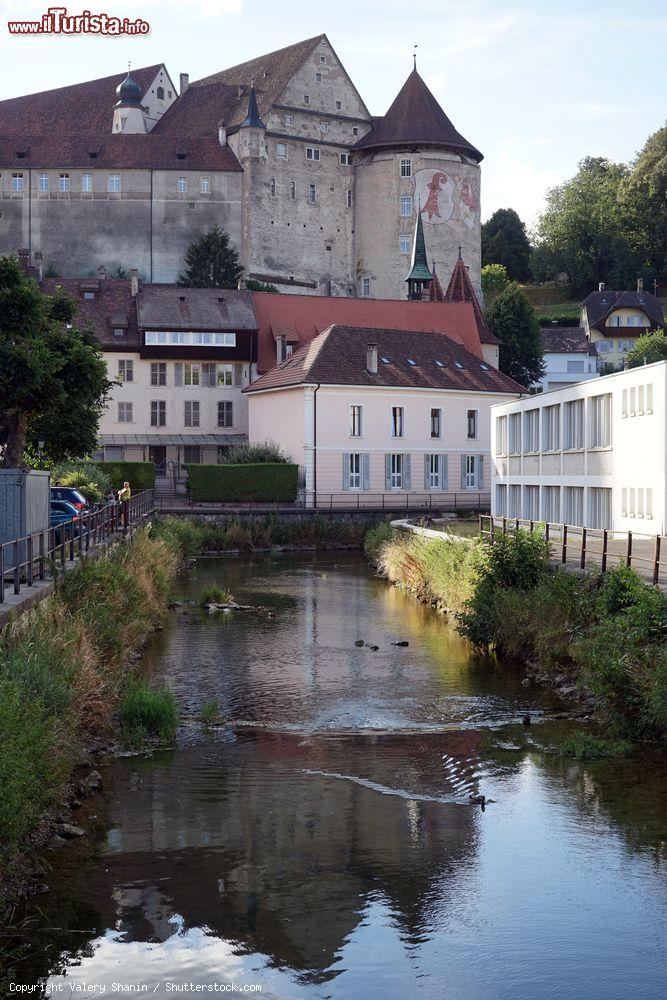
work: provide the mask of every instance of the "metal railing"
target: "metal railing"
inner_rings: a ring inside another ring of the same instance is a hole
[[[128,500],[98,506],[87,511],[83,511],[74,519],[29,535],[0,544],[0,604],[5,603],[5,596],[8,589],[19,595],[23,586],[32,587],[37,580],[45,580],[52,566],[64,567],[102,541],[125,531],[155,509],[153,490],[148,490],[137,494]]]
[[[337,510],[356,510],[373,512],[384,511],[411,511],[415,512],[464,510],[485,511],[490,510],[490,493],[476,490],[422,492],[397,491],[371,493],[367,491],[349,491],[337,493],[321,492],[306,495],[300,499],[290,502],[273,501],[269,502],[253,501],[238,502],[221,500],[209,501],[194,501],[190,498],[174,501],[156,496],[156,508],[187,508],[195,512],[201,509],[231,513],[267,513],[273,511],[310,511],[329,512]]]
[[[653,585],[660,585],[667,582],[667,559],[662,558],[663,552],[667,554],[667,536],[618,531],[585,527],[560,523],[504,517],[480,514],[479,521],[480,534],[493,544],[496,533],[504,534],[521,529],[540,533],[550,544],[552,558],[564,565],[584,569],[590,565],[597,565],[604,573],[611,565],[624,565],[632,567]]]

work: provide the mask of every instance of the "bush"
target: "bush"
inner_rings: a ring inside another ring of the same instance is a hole
[[[234,599],[230,591],[217,585],[210,585],[202,589],[200,594],[199,603],[201,607],[205,607],[210,604],[226,604]]]
[[[219,719],[219,707],[217,701],[211,701],[203,704],[200,711],[200,719],[204,726],[209,726]]]
[[[119,707],[119,715],[123,739],[129,744],[135,746],[141,744],[146,738],[156,738],[166,741],[174,738],[178,724],[178,715],[173,693],[164,687],[154,690],[150,688],[144,680],[134,679],[129,685]]]
[[[105,462],[92,463],[111,481],[111,487],[116,491],[120,489],[125,481],[129,482],[133,493],[154,488],[155,482],[155,467],[153,463],[135,462]]]
[[[379,555],[383,545],[394,537],[395,533],[388,521],[379,521],[371,528],[366,533],[364,537],[364,552],[367,559],[373,566],[377,565]]]
[[[51,473],[51,485],[60,482],[63,486],[77,488],[90,503],[99,503],[104,501],[111,488],[111,482],[106,473],[97,465],[91,462],[76,464],[65,464],[55,467]]]
[[[242,444],[231,447],[227,453],[220,459],[219,464],[230,465],[238,465],[268,463],[287,463],[288,460],[277,443],[269,441],[252,444]]]
[[[262,462],[253,464],[231,465],[187,465],[191,499],[197,502],[215,501],[230,502],[293,502],[296,498],[298,483],[298,466],[283,462]]]
[[[636,571],[630,567],[619,565],[608,572],[604,578],[600,592],[599,604],[601,613],[607,615],[613,615],[639,604],[644,598],[646,586]]]

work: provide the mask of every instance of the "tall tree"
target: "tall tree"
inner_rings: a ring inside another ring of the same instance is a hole
[[[107,394],[112,384],[107,378],[107,369],[99,345],[90,331],[79,331],[73,324],[76,304],[62,293],[49,298],[41,293],[35,281],[25,277],[15,257],[0,257],[0,452],[4,467],[21,466],[27,446],[37,450],[37,440],[44,440],[44,455],[53,462],[84,455],[95,449],[99,421]]]
[[[539,325],[534,310],[516,282],[512,282],[495,299],[486,312],[487,325],[500,341],[499,362],[500,370],[528,388],[540,379],[544,372],[544,364]]]
[[[236,249],[231,244],[229,235],[215,225],[212,229],[190,244],[185,255],[185,273],[179,277],[179,284],[187,287],[210,288],[236,288],[243,272]]]
[[[621,204],[624,215],[628,241],[642,262],[659,278],[667,279],[667,125],[650,136],[627,176],[622,181],[620,192]]]
[[[531,249],[525,226],[515,209],[499,209],[481,226],[482,264],[500,264],[504,266],[510,279],[522,282],[528,281],[531,277],[530,266]]]
[[[634,346],[627,354],[626,359],[629,368],[639,367],[644,364],[667,360],[667,336],[665,330],[658,330],[648,333],[638,338]]]

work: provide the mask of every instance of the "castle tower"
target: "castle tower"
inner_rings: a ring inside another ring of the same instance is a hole
[[[383,119],[354,145],[356,184],[355,225],[357,294],[367,291],[374,298],[403,298],[405,277],[417,215],[421,221],[432,261],[442,273],[451,273],[456,263],[459,244],[463,247],[474,289],[480,293],[481,247],[480,210],[480,163],[482,155],[454,126],[424,82],[415,67]]]
[[[117,100],[114,109],[112,128],[112,133],[145,134],[146,130],[145,112],[142,103],[142,91],[139,85],[134,79],[128,68],[128,74],[116,90]]]
[[[226,138],[243,169],[242,226],[241,262],[247,275],[255,265],[254,257],[253,236],[254,229],[252,212],[256,210],[255,199],[257,190],[264,184],[263,169],[267,159],[267,151],[265,139],[266,126],[260,115],[253,79],[250,84],[246,117],[235,131],[226,133]]]

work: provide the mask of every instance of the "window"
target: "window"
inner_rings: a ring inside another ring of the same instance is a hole
[[[184,402],[184,427],[200,427],[200,403],[197,401],[191,401],[189,400]]]
[[[133,359],[118,359],[118,378],[124,382],[133,382]]]
[[[326,56],[324,55],[320,55],[320,63],[326,63]]]
[[[316,203],[316,184],[309,184],[308,191],[308,199],[309,203]]]
[[[209,176],[201,177],[200,186],[200,190],[202,194],[210,194],[211,190],[211,180]]]
[[[442,408],[431,408],[430,413],[430,434],[431,438],[440,438],[442,435]]]
[[[107,181],[107,189],[108,193],[121,193],[121,176],[118,174],[109,174]]]
[[[340,100],[337,100],[335,103],[336,110],[339,110],[339,112],[342,108],[342,104]]]
[[[151,363],[150,369],[151,381],[151,386],[165,386],[167,383],[167,367],[166,363],[155,362],[157,363]]]
[[[404,437],[404,408],[399,406],[391,407],[391,436],[396,438],[397,437]]]
[[[508,502],[508,516],[512,518],[521,518],[521,485],[509,485]]]
[[[208,332],[194,331],[190,332],[180,331],[173,332],[161,331],[146,331],[145,336],[145,345],[150,346],[171,344],[180,346],[185,345],[224,347],[236,347],[236,334],[232,332]]]
[[[583,360],[567,360],[567,373],[582,373],[585,371],[584,362]]]
[[[313,161],[320,161],[320,149],[312,147],[306,147],[306,159]]]
[[[356,136],[359,134],[359,130],[358,127],[354,126],[352,129],[352,133],[355,137]]]
[[[609,325],[618,327],[621,326],[622,320],[620,314],[615,314],[610,317]]]
[[[202,453],[200,445],[184,445],[184,453],[183,458],[184,464],[201,464],[202,460]]]
[[[476,439],[478,436],[478,411],[475,409],[467,409],[467,435],[468,439]]]
[[[361,281],[361,297],[370,297],[370,278],[364,277]]]
[[[70,177],[68,173],[61,173],[59,176],[59,193],[68,193],[70,190]]]
[[[269,187],[271,197],[276,197],[276,179],[272,177],[269,182]]]
[[[521,452],[521,413],[513,413],[509,415],[508,432],[509,454],[515,455]]]
[[[179,176],[177,183],[177,189],[179,193],[187,193],[187,182],[185,176]]]
[[[558,451],[560,448],[560,405],[552,405],[544,408],[542,412],[543,434],[543,450],[547,452]]]
[[[40,173],[39,178],[39,192],[49,192],[49,178],[48,174],[44,173]]]
[[[122,423],[132,422],[133,418],[133,404],[130,402],[118,402],[118,422],[124,422]]]
[[[402,159],[400,162],[400,175],[403,177],[410,177],[412,174],[412,165],[410,159]]]
[[[404,456],[401,454],[391,454],[389,457],[389,470],[388,485],[390,489],[402,489],[404,477]]]
[[[608,353],[613,350],[613,342],[606,340],[601,340],[596,343],[596,347],[599,353]]]
[[[160,400],[152,400],[150,406],[150,422],[151,426],[166,426],[166,401]]]
[[[506,455],[507,453],[508,442],[507,437],[507,416],[502,416],[497,418],[496,419],[496,455]]]
[[[560,487],[556,486],[545,486],[542,491],[543,495],[543,520],[549,523],[560,523]]]
[[[443,490],[447,489],[447,456],[436,453],[425,455],[425,489],[432,490]]]
[[[316,75],[316,82],[322,82],[322,74],[319,72],[317,72]]]
[[[564,519],[567,524],[575,526],[583,526],[584,520],[584,487],[564,487]]]
[[[233,402],[229,401],[219,401],[217,408],[217,422],[219,427],[233,427]]]
[[[295,181],[291,181],[290,184],[290,200],[296,200],[296,186]]]
[[[347,207],[350,208],[352,207],[352,190],[348,188],[347,193]]]
[[[287,160],[288,156],[287,143],[278,142],[276,145],[276,154],[277,158]]]
[[[324,133],[328,131],[328,123],[324,121],[320,121],[319,126],[320,131]]]
[[[411,236],[401,235],[399,238],[399,253],[409,255],[411,251]]]
[[[232,386],[234,383],[234,364],[219,364],[216,366],[217,372],[217,385],[221,386],[222,385]]]
[[[611,393],[592,397],[589,401],[589,444],[590,448],[601,447],[607,447],[611,445]]]
[[[531,409],[524,412],[524,424],[523,447],[524,453],[534,453],[539,451],[539,409]]]
[[[24,175],[21,173],[14,173],[12,176],[12,192],[23,192],[25,183],[24,180]]]
[[[589,504],[588,518],[590,527],[601,529],[611,529],[611,490],[604,488],[590,488],[588,492]],[[648,509],[648,496],[652,492],[647,489],[647,511]]]
[[[164,88],[160,86],[157,87],[156,95],[159,100],[164,100]]]
[[[349,462],[348,481],[349,489],[361,489],[361,455],[358,453],[352,453],[348,455]]]
[[[83,173],[81,180],[81,191],[84,193],[91,193],[93,189],[92,179],[92,175],[89,173]]]
[[[352,165],[353,161],[353,157],[351,153],[340,153],[340,163],[343,165]]]
[[[360,437],[362,434],[362,405],[350,405],[349,409],[350,419],[350,436],[355,437]]]
[[[479,455],[464,455],[462,458],[462,469],[461,484],[463,488],[482,490],[482,474],[483,458]]]
[[[199,363],[185,363],[183,366],[183,384],[186,385],[198,386],[200,383],[200,376],[201,372]]]
[[[93,291],[88,290],[83,292],[83,296],[84,300],[94,300],[95,298],[95,292]]]
[[[507,516],[507,487],[503,484],[496,484],[496,501],[494,514],[497,516]]]
[[[307,105],[311,102],[310,101],[309,95],[305,94],[303,97],[303,103]]]
[[[124,328],[113,328],[112,332],[114,337],[122,337],[126,334],[124,333],[126,332]]]
[[[284,118],[284,124],[287,126],[291,126],[293,123],[293,115],[290,114],[286,114]]]
[[[582,449],[584,446],[584,400],[576,400],[564,404],[564,449],[569,450]]]
[[[525,519],[534,521],[539,520],[539,487],[531,485],[523,487],[523,515]]]
[[[413,203],[412,196],[401,196],[400,201],[400,215],[403,217],[411,217],[413,208]]]

